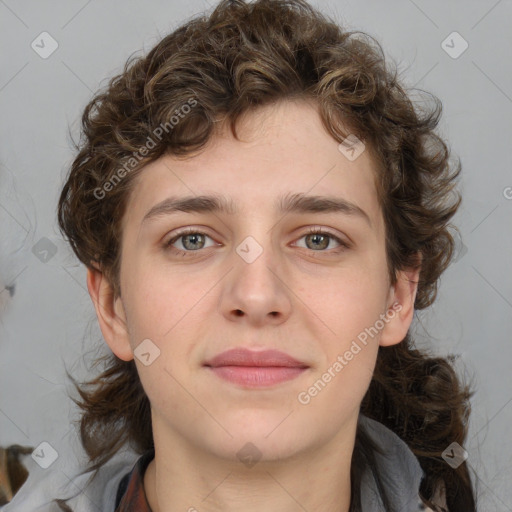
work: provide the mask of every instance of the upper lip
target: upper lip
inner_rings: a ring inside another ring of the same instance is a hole
[[[308,368],[306,364],[281,351],[275,350],[254,351],[243,348],[234,348],[221,353],[206,362],[205,366],[215,367],[226,366],[268,367],[295,367]]]

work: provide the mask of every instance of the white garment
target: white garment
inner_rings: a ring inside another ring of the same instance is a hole
[[[133,451],[125,450],[117,454],[99,470],[97,477],[84,489],[92,473],[76,476],[84,466],[78,461],[87,461],[82,446],[73,446],[69,451],[69,458],[59,457],[52,466],[45,470],[40,468],[34,461],[28,463],[29,477],[10,503],[0,508],[0,512],[60,512],[59,507],[51,502],[57,498],[78,495],[66,504],[75,512],[114,512],[117,489],[123,476],[132,470],[134,465],[140,456]],[[386,511],[381,502],[374,479],[370,471],[364,474],[361,487],[362,512],[427,512],[421,507],[418,492],[423,473],[417,459],[405,443],[387,427],[362,415],[359,420],[375,443],[385,451],[385,455],[375,454],[377,469],[392,505],[392,511]]]

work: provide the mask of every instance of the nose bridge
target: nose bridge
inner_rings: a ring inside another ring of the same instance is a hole
[[[245,287],[249,287],[248,291],[256,292],[260,293],[265,292],[269,293],[277,285],[275,275],[278,267],[279,253],[273,248],[272,231],[264,232],[261,229],[258,234],[246,236],[235,248],[234,261],[236,277],[236,281]]]
[[[260,205],[253,203],[251,208],[252,214],[248,214],[246,210],[242,213],[238,227],[238,232],[239,238],[235,242],[233,258],[233,262],[237,268],[239,266],[247,272],[269,273],[271,269],[277,268],[280,257],[279,250],[279,241],[275,239],[274,219],[261,215],[258,210],[261,212],[261,201]],[[278,247],[273,247],[275,243]]]

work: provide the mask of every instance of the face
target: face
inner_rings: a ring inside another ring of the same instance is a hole
[[[249,113],[238,126],[242,142],[234,140],[227,127],[215,137],[204,151],[186,160],[167,155],[147,166],[137,178],[122,224],[121,296],[115,300],[111,320],[99,320],[110,348],[125,361],[135,358],[141,381],[151,403],[154,429],[215,456],[233,459],[244,444],[251,441],[268,460],[326,447],[355,426],[360,404],[370,382],[379,345],[399,343],[408,331],[415,291],[410,284],[391,285],[387,273],[384,224],[374,183],[375,168],[367,149],[352,162],[323,127],[314,103],[288,101]],[[214,369],[206,364],[219,354],[235,347],[253,351],[278,350],[302,364],[297,367],[276,367],[242,368],[231,361]],[[213,201],[191,202],[175,211],[169,201],[211,196],[235,210],[212,209]]]

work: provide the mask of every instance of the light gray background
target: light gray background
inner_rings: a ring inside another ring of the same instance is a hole
[[[76,136],[79,116],[94,91],[116,73],[133,52],[149,50],[160,37],[180,25],[185,19],[210,7],[206,0],[172,1],[71,0],[31,1],[0,0],[0,291],[0,445],[15,443],[36,446],[44,440],[62,451],[77,411],[67,396],[70,387],[64,374],[64,364],[79,378],[87,375],[80,355],[95,346],[102,335],[95,323],[93,308],[86,289],[84,268],[79,266],[56,229],[56,206],[60,187],[73,155],[67,128]],[[480,497],[480,511],[512,511],[512,471],[510,429],[512,417],[512,388],[511,384],[512,332],[512,37],[511,32],[512,4],[510,0],[455,1],[397,0],[384,2],[365,0],[312,2],[350,29],[360,29],[376,37],[399,67],[406,84],[430,91],[442,100],[445,113],[439,130],[463,164],[461,188],[465,200],[454,222],[462,232],[459,258],[443,276],[436,306],[418,313],[415,328],[420,343],[428,342],[434,352],[459,354],[459,366],[476,387],[467,449]],[[455,30],[470,44],[467,50],[456,60],[448,55],[440,44]],[[45,30],[58,42],[58,49],[45,60],[31,48],[31,43]],[[54,243],[57,253],[44,264],[31,249],[43,236]],[[12,298],[6,287],[16,285]]]

